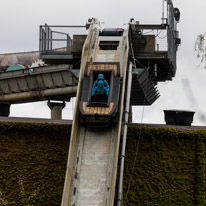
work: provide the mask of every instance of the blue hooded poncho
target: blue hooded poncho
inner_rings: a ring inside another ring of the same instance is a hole
[[[104,82],[101,80],[100,79],[97,83],[98,86],[92,88],[92,96],[94,96],[96,94],[106,94],[107,97],[109,94],[109,88],[108,88],[104,86]],[[99,87],[99,85],[102,85],[102,87]]]
[[[104,75],[102,74],[98,74],[97,79],[94,83],[93,85],[93,89],[94,88],[98,86],[98,81],[102,80],[103,82],[103,86],[109,89],[109,85],[107,81],[104,79]]]

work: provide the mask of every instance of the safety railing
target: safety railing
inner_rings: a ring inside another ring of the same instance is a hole
[[[60,52],[67,53],[71,53],[73,44],[73,39],[70,37],[69,32],[63,32],[69,29],[85,28],[85,26],[50,26],[46,24],[40,26],[39,43],[39,50],[41,54],[46,53],[62,53]],[[62,31],[56,31],[52,29],[55,28],[59,28],[57,29]]]
[[[148,34],[149,35],[153,36],[154,40],[151,37],[151,42],[146,42],[150,45],[150,49],[151,51],[153,47],[155,53],[166,53],[168,59],[173,66],[173,68],[176,68],[176,55],[178,46],[180,43],[180,41],[176,27],[177,22],[175,18],[175,12],[174,14],[175,9],[174,9],[172,4],[167,4],[167,16],[166,21],[164,24],[158,25],[136,25],[136,31],[139,32],[140,36],[143,35],[145,38]],[[155,45],[151,44],[152,40],[153,41]]]
[[[177,49],[178,45],[176,41],[178,37],[178,31],[176,29],[176,25],[177,23],[175,19],[174,13],[174,9],[172,4],[168,4],[168,12],[167,25],[168,23],[167,31],[168,47],[168,56],[169,58],[171,63],[173,64],[174,68],[176,68],[176,57]]]

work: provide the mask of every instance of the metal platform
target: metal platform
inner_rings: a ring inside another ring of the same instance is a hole
[[[69,101],[72,96],[73,98],[76,94],[76,90],[78,82],[78,76],[74,74],[72,70],[69,69],[69,65],[56,65],[52,66],[37,67],[30,69],[25,69],[16,71],[4,72],[0,73],[0,102],[4,102],[13,104],[17,103],[21,103],[37,101],[50,100],[58,100]]]
[[[139,65],[145,65],[145,66],[150,68],[150,69],[149,73],[153,76],[156,82],[158,82],[171,81],[174,76],[175,76],[176,72],[176,65],[175,63],[175,67],[170,60],[170,59],[167,52],[156,52],[152,53],[139,53],[135,55],[135,56],[138,61]]]
[[[149,72],[157,82],[160,82],[170,80],[175,76],[176,70],[176,54],[178,46],[179,41],[177,41],[178,37],[178,33],[175,29],[174,20],[172,18],[168,20],[168,24],[152,25],[143,25],[136,23],[133,27],[131,34],[132,54],[136,61],[137,67],[145,67],[150,68]],[[171,7],[171,14],[173,14],[173,10]]]
[[[82,50],[85,40],[87,36],[85,29],[86,29],[86,26],[63,26],[49,25],[45,24],[40,26],[40,34],[39,45],[40,57],[45,63],[50,64],[69,64],[73,65],[73,68],[80,68],[80,63]],[[75,33],[76,33],[79,29],[84,31],[84,34],[73,34],[72,38],[70,35],[72,34],[72,33],[72,29],[75,29]],[[59,31],[55,31],[56,27]]]

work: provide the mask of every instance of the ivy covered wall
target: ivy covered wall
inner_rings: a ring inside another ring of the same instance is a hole
[[[124,181],[124,205],[135,206],[183,206],[206,206],[206,130],[180,130],[168,128],[130,127],[128,133]],[[138,140],[140,137],[139,146],[138,148]],[[137,147],[138,149],[137,157],[136,155]]]
[[[130,126],[128,130],[128,137],[126,153],[126,157],[124,181],[124,205],[135,206],[178,206],[202,206],[206,205],[206,175],[205,171],[206,163],[206,130],[181,130],[164,128],[138,127]],[[25,124],[21,123],[0,123],[0,206],[18,206],[22,205],[27,206],[59,206],[61,201],[68,153],[70,129],[67,125],[42,124],[30,123]]]
[[[65,175],[68,152],[70,129],[66,126],[46,124],[28,124],[0,123],[0,205],[3,206],[47,206],[60,205]]]

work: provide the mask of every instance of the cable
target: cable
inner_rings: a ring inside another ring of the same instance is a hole
[[[158,34],[154,36],[157,37],[161,39],[163,39],[167,38],[167,33],[166,31],[166,35],[163,37],[158,36],[164,31],[162,30],[161,30],[157,33]]]
[[[79,64],[80,62],[81,64],[81,59],[73,65],[73,68],[75,68],[75,66]]]
[[[127,200],[128,192],[129,194],[131,184],[133,179],[135,166],[136,164],[137,156],[139,149],[140,142],[142,129],[142,125],[144,113],[145,104],[143,107],[141,119],[140,130],[139,134],[138,139],[136,150],[135,158],[133,164],[132,172],[129,183],[127,190],[126,197],[125,199]]]
[[[133,59],[133,63],[136,69],[135,59],[134,54],[132,42],[130,46],[131,46],[132,57]]]
[[[136,62],[141,66],[146,69],[147,67],[138,61],[134,56],[133,46],[131,42],[131,46],[130,44],[131,48],[131,53],[133,54],[131,54],[133,59],[133,63],[136,69],[136,63],[134,62]]]
[[[137,159],[137,155],[139,151],[139,147],[141,138],[142,130],[142,124],[144,115],[144,111],[145,107],[146,98],[144,95],[144,100],[142,113],[140,126],[140,130],[139,134],[138,139],[136,150],[135,158],[133,163],[132,174],[131,174],[129,183],[126,194],[126,198],[125,198],[127,201],[128,193],[129,193],[133,178],[134,174],[134,171]],[[147,67],[149,70],[150,59],[150,55],[148,58],[148,67]],[[146,92],[148,88],[148,80],[147,78],[146,85]],[[124,204],[124,199],[122,204],[123,206]]]
[[[156,33],[155,37],[159,37],[160,33],[161,35],[162,30],[159,31],[159,33],[157,29],[157,35]]]
[[[147,34],[152,33],[154,34],[154,30],[152,30],[154,29],[150,30],[147,32],[143,32],[143,35]]]
[[[135,58],[134,60],[141,66],[146,69],[147,69],[147,67],[141,63]]]
[[[167,38],[167,34],[163,37],[161,37],[157,35],[158,38],[163,39]]]

